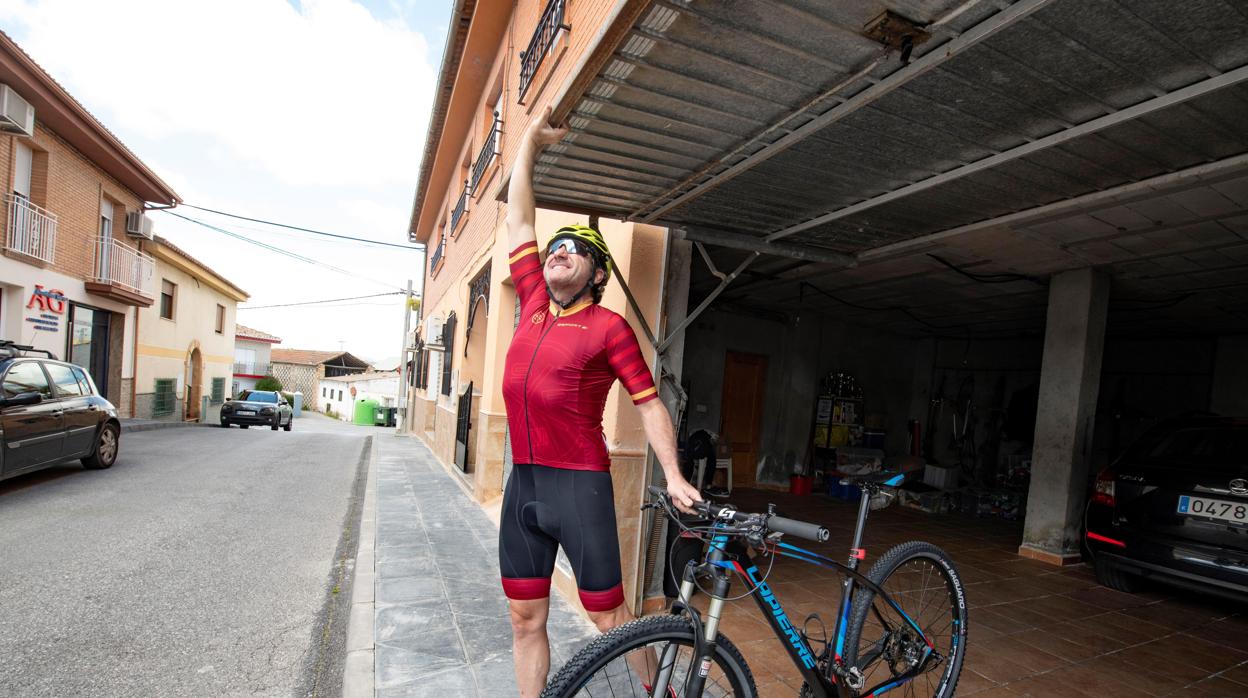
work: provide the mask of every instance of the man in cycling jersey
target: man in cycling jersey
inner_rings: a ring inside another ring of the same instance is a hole
[[[558,229],[544,248],[539,248],[534,226],[536,210],[532,184],[534,162],[541,147],[558,142],[568,130],[549,125],[549,107],[524,132],[511,174],[507,220],[512,280],[521,304],[520,320],[507,354],[503,385],[514,464],[505,492],[500,524],[499,561],[504,591],[510,602],[515,669],[521,697],[537,698],[549,673],[549,648],[546,630],[550,585],[558,547],[562,545],[576,576],[580,600],[598,629],[604,632],[633,618],[624,603],[609,455],[601,424],[608,391],[618,378],[641,413],[645,433],[665,473],[672,500],[683,509],[702,498],[679,472],[673,428],[631,327],[620,315],[597,305],[614,266],[602,235],[591,227],[571,225]]]

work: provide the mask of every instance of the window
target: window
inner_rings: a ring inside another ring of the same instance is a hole
[[[84,394],[76,376],[70,367],[59,364],[47,363],[45,367],[52,382],[56,387],[57,394],[64,397],[79,396]]]
[[[102,238],[111,238],[113,229],[114,209],[114,204],[110,200],[102,198],[100,204],[100,218],[99,233]]]
[[[452,392],[451,380],[452,360],[454,353],[453,348],[457,320],[456,315],[452,312],[444,324],[443,328],[442,341],[445,348],[443,359],[441,377],[441,394],[450,396]]]
[[[9,370],[3,382],[3,392],[5,397],[14,397],[22,393],[37,392],[47,399],[52,397],[52,390],[42,368],[38,362],[27,361],[14,364]]]
[[[216,307],[216,319],[215,332],[219,334],[224,334],[225,316],[225,310],[224,306],[218,304]]]
[[[155,379],[154,392],[152,406],[152,416],[156,417],[168,415],[174,412],[176,400],[175,397],[175,379]]]
[[[15,156],[15,164],[13,176],[13,192],[24,199],[29,200],[31,196],[32,174],[34,157],[32,149],[27,145],[14,138],[14,143],[16,147]]]
[[[92,395],[96,394],[96,391],[85,371],[75,366],[72,370],[73,370],[76,379],[80,385],[83,395]]]
[[[212,379],[211,395],[210,399],[212,403],[219,404],[224,401],[225,383],[225,377],[216,377]]]
[[[342,401],[343,397],[343,393],[341,389],[337,391],[337,399],[338,401]]]
[[[162,278],[162,286],[160,300],[160,317],[165,319],[174,320],[174,306],[176,295],[176,284]]]

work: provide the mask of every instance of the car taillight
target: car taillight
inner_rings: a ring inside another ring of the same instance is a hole
[[[1111,507],[1115,506],[1115,475],[1111,468],[1106,468],[1096,477],[1093,499],[1093,503]]]

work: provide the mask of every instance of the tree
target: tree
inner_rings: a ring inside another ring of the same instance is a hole
[[[254,389],[264,391],[281,391],[283,387],[282,383],[274,377],[270,375],[258,380]]]

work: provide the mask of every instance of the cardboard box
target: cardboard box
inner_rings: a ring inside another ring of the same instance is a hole
[[[924,470],[924,483],[930,486],[943,490],[950,490],[957,489],[958,485],[958,469],[955,467],[944,467],[928,464]]]

